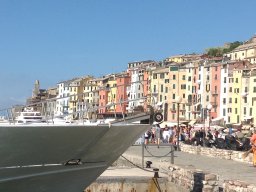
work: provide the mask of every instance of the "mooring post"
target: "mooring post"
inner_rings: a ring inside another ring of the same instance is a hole
[[[144,169],[144,149],[145,145],[144,142],[145,138],[143,136],[144,140],[142,142],[142,166]]]
[[[172,143],[171,146],[171,164],[174,164],[174,148]]]

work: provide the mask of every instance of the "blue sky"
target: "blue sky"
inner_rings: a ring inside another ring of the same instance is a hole
[[[31,96],[35,80],[40,80],[41,88],[47,88],[55,86],[60,81],[87,75],[99,76],[110,73],[120,72],[126,69],[128,62],[144,60],[154,60],[158,61],[172,55],[196,52],[201,54],[207,47],[222,46],[225,42],[242,41],[246,40],[256,33],[255,17],[256,0],[243,1],[239,0],[216,0],[212,1],[202,0],[131,0],[127,1],[115,0],[7,0],[0,0],[0,109],[15,104],[24,103],[26,98]]]

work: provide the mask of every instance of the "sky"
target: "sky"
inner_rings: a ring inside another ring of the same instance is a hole
[[[245,41],[256,33],[256,27],[255,22],[256,14],[255,10],[256,4],[255,0],[208,0],[117,0],[14,0],[0,0],[0,109],[6,108],[16,104],[24,104],[27,98],[31,96],[34,83],[39,80],[42,89],[54,87],[58,82],[88,75],[99,77],[103,75],[125,71],[129,62],[148,60],[160,61],[170,56],[178,54],[202,53],[209,47],[222,46],[225,42]]]

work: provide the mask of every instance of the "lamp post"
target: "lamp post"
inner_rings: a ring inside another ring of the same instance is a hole
[[[209,130],[210,128],[211,115],[210,117],[211,113],[212,105],[209,103],[207,106],[208,111],[209,115]]]
[[[182,98],[179,96],[178,95],[176,99],[177,107],[177,150],[180,150],[179,141],[180,134],[179,119],[180,105]]]

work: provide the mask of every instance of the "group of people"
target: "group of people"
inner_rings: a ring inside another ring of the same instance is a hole
[[[176,145],[177,144],[178,134],[179,132],[179,141],[183,141],[186,142],[193,143],[196,145],[202,145],[203,140],[205,139],[212,140],[216,140],[217,138],[221,138],[225,139],[225,138],[227,134],[222,131],[219,131],[215,129],[213,130],[208,129],[206,132],[204,128],[195,129],[194,127],[190,126],[181,126],[180,125],[179,130],[177,126],[168,127],[166,124],[164,128],[160,128],[159,124],[158,124],[154,126],[144,134],[144,144],[146,145],[150,143],[158,144],[158,148],[160,143],[168,143]],[[255,128],[252,135],[250,135],[250,140],[251,150],[253,153],[253,164],[256,168],[256,130]],[[229,132],[228,134],[233,134]]]

